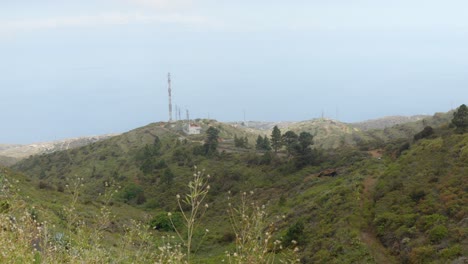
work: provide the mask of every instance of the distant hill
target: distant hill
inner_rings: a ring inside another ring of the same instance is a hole
[[[241,126],[257,130],[267,131],[271,131],[272,130],[274,126],[278,126],[280,129],[288,127],[298,122],[288,121],[273,122],[259,121],[247,121],[245,122],[233,122],[227,123],[232,125]]]
[[[194,120],[202,129],[201,135],[186,135],[182,132],[183,122],[167,123],[154,123],[111,138],[80,147],[26,158],[11,168],[26,175],[21,182],[40,197],[35,199],[43,204],[36,207],[39,216],[49,214],[59,228],[63,228],[62,200],[74,193],[65,188],[76,176],[85,182],[79,197],[80,206],[79,217],[90,223],[99,220],[96,212],[100,205],[96,202],[109,184],[120,187],[109,207],[127,217],[141,219],[141,214],[149,214],[157,222],[161,217],[178,212],[177,198],[188,191],[186,183],[193,180],[194,164],[211,175],[209,182],[211,188],[207,197],[207,212],[201,223],[200,230],[210,229],[194,263],[219,263],[234,246],[235,235],[231,229],[225,206],[238,203],[236,197],[243,195],[251,202],[264,205],[269,215],[260,229],[262,233],[274,224],[274,238],[283,241],[287,247],[293,239],[299,244],[299,255],[303,263],[463,263],[466,255],[466,233],[467,201],[465,171],[468,154],[468,134],[458,135],[448,125],[452,113],[441,113],[424,119],[381,129],[363,131],[351,125],[328,119],[318,119],[295,123],[281,129],[283,133],[290,129],[297,132],[307,131],[314,135],[315,145],[326,148],[314,154],[310,165],[298,169],[283,148],[278,155],[255,150],[251,140],[257,133],[270,134],[269,130],[261,130],[236,124],[227,124],[208,119]],[[210,126],[220,129],[219,152],[209,156],[198,151],[206,135],[202,133]],[[122,226],[126,223],[117,218],[105,232],[111,237],[105,240],[111,244],[127,235]],[[248,138],[252,148],[237,152],[232,142],[234,135]],[[434,134],[415,142],[412,137],[426,126],[434,126]],[[372,155],[372,150],[362,148],[364,143],[379,144],[379,156]],[[156,238],[166,234],[156,231],[150,234]],[[128,254],[138,254],[130,248]],[[406,148],[399,148],[404,140]],[[28,197],[26,190],[21,197]],[[88,246],[89,250],[100,247]],[[395,146],[400,150],[395,154]]]
[[[426,115],[404,116],[391,116],[355,123],[346,123],[336,120],[321,118],[297,122],[269,122],[253,121],[228,123],[234,126],[243,128],[252,133],[270,135],[273,127],[278,126],[283,133],[289,130],[293,131],[297,133],[304,132],[310,132],[314,137],[314,145],[319,148],[334,149],[344,146],[355,146],[364,145],[377,142],[386,142],[397,139],[411,139],[416,133],[420,131],[426,126],[437,126],[449,122],[453,115],[450,111],[449,113],[437,113],[432,116]]]
[[[0,166],[10,166],[16,163],[19,159],[14,158],[12,157],[0,156]]]
[[[366,131],[374,129],[383,129],[397,125],[402,124],[418,121],[431,117],[428,115],[416,115],[414,116],[391,116],[375,119],[363,121],[364,122],[351,123],[352,126],[360,129],[364,131]]]
[[[9,144],[0,144],[0,155],[6,158],[10,158],[10,161],[22,159],[28,157],[32,155],[42,154],[71,149],[83,146],[105,139],[106,139],[114,136],[118,134],[109,134],[105,135],[93,136],[73,138],[55,141],[30,144],[23,145],[15,144],[7,145]],[[5,165],[6,163],[2,163]]]
[[[433,116],[421,115],[407,117],[403,116],[394,116],[354,123],[345,123],[330,119],[316,119],[298,122],[268,122],[256,121],[224,123],[208,119],[198,119],[193,121],[206,130],[210,126],[214,126],[220,129],[220,136],[225,139],[231,139],[235,137],[247,137],[250,145],[254,148],[257,135],[270,135],[273,127],[278,126],[283,133],[289,130],[296,132],[310,132],[314,137],[314,145],[319,148],[334,149],[344,146],[356,146],[373,142],[383,142],[400,138],[405,139],[411,139],[415,133],[420,132],[426,125],[435,126],[450,122],[453,112],[447,113],[437,113]],[[15,144],[0,144],[0,165],[10,165],[21,159],[34,155],[49,153],[76,148],[116,136],[117,134],[73,138],[56,141],[23,145]],[[185,121],[174,122],[169,128],[174,134],[183,137],[185,135],[182,131]],[[203,136],[194,136],[193,140],[203,141]]]

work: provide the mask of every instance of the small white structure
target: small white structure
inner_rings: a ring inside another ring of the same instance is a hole
[[[201,134],[201,127],[195,124],[187,124],[184,129],[184,132],[189,135],[196,135]]]

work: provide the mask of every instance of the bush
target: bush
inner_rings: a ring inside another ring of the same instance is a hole
[[[426,196],[426,194],[424,190],[415,190],[410,193],[410,195],[411,199],[415,202],[417,202]]]
[[[426,138],[432,135],[434,132],[433,128],[429,126],[426,126],[422,131],[414,135],[414,140],[416,141],[421,139]]]
[[[140,196],[143,192],[143,190],[141,186],[137,185],[132,183],[132,184],[127,185],[124,189],[122,193],[122,197],[126,203]]]
[[[172,217],[172,222],[167,213],[160,213],[151,219],[149,224],[151,228],[161,231],[167,231],[165,232],[171,231],[175,231],[175,228],[179,228],[182,224],[182,219],[180,213],[176,213],[172,214],[171,219]]]
[[[435,254],[435,249],[431,246],[425,246],[421,247],[415,248],[411,251],[410,256],[410,263],[429,263],[433,258]]]
[[[47,182],[43,181],[39,181],[38,185],[39,189],[52,189],[52,188]]]
[[[462,247],[459,245],[454,245],[454,246],[441,250],[439,254],[442,258],[447,259],[452,259],[454,258],[462,255]]]
[[[304,224],[302,221],[298,221],[289,227],[286,234],[284,238],[284,242],[283,242],[285,246],[289,246],[297,244],[301,245],[304,241]]]
[[[441,225],[437,225],[429,231],[429,237],[431,241],[431,242],[435,243],[439,242],[446,237],[447,237],[448,233],[448,229],[445,226]]]

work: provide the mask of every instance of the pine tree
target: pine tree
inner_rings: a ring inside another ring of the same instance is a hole
[[[266,136],[264,136],[263,141],[263,149],[267,151],[270,151],[271,149],[271,143],[268,137]]]
[[[259,135],[257,138],[256,143],[256,147],[255,145],[256,150],[263,150],[264,144],[263,138]]]
[[[466,105],[464,104],[462,104],[454,114],[454,116],[452,120],[452,124],[455,125],[457,131],[463,133],[467,131],[468,127],[468,109]]]
[[[219,130],[213,127],[209,127],[206,132],[206,137],[204,147],[205,154],[208,155],[212,154],[217,150],[218,144],[219,134]]]
[[[293,153],[296,148],[297,143],[298,145],[298,136],[295,132],[291,131],[287,131],[286,133],[282,135],[282,140],[284,145],[285,145],[289,155],[293,154]]]
[[[275,153],[277,153],[278,149],[282,147],[281,133],[280,129],[276,126],[274,126],[271,136],[271,145]]]

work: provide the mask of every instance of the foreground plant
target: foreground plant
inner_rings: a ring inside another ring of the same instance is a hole
[[[195,167],[195,171],[193,175],[193,179],[188,182],[189,192],[183,196],[179,195],[176,196],[179,209],[180,210],[185,228],[186,234],[181,233],[181,230],[178,230],[175,225],[171,213],[168,214],[173,227],[186,249],[186,260],[190,263],[191,259],[191,255],[193,248],[193,238],[196,230],[200,223],[200,221],[209,206],[203,203],[210,189],[208,182],[210,175],[205,176],[204,171],[197,171],[197,167]],[[183,210],[183,204],[189,207],[188,211]],[[207,235],[209,229],[205,229],[204,235],[202,239]],[[200,247],[202,241],[200,241],[196,250]]]
[[[231,226],[235,234],[235,252],[227,252],[228,263],[245,264],[269,264],[277,263],[276,256],[277,251],[283,250],[281,241],[273,238],[273,234],[276,230],[275,224],[267,220],[266,205],[259,206],[256,202],[252,202],[254,193],[252,191],[248,194],[244,191],[240,196],[240,201],[238,206],[233,206],[231,202],[228,203],[228,208],[227,212],[230,220]],[[277,260],[282,263],[299,263],[297,255],[297,247],[292,250],[287,249],[283,254],[282,259]],[[230,195],[227,200],[231,200]]]

